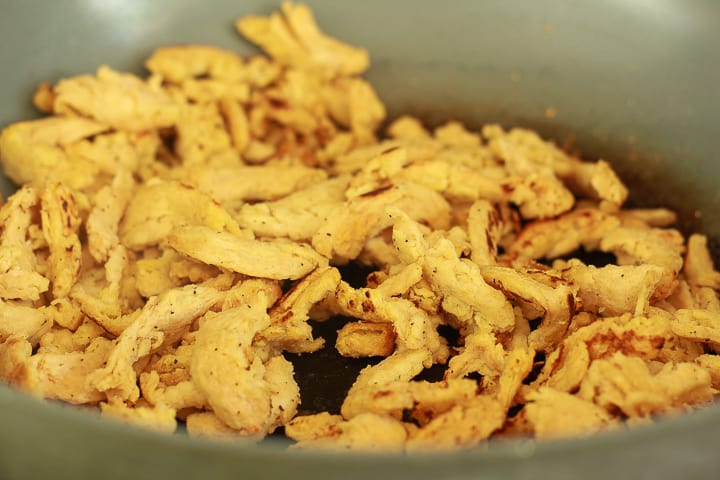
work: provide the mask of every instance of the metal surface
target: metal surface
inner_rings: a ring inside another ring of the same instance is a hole
[[[681,210],[687,225],[720,239],[720,205],[717,113],[720,109],[720,61],[716,51],[720,41],[720,3],[712,1],[636,0],[579,1],[380,1],[310,1],[324,30],[348,42],[369,48],[373,65],[368,75],[393,114],[410,111],[432,122],[456,117],[474,127],[488,121],[532,127],[561,142],[572,136],[574,146],[589,159],[603,157],[612,163],[632,186],[636,202],[668,206]],[[590,438],[538,444],[514,442],[492,444],[489,448],[471,453],[416,456],[354,456],[282,451],[279,445],[237,446],[155,434],[110,423],[64,406],[37,401],[0,386],[0,478],[149,478],[388,478],[580,478],[714,478],[720,469],[715,443],[720,434],[719,406],[645,427]],[[91,71],[104,62],[119,70],[142,71],[142,61],[154,47],[174,43],[211,43],[246,53],[255,51],[234,33],[231,21],[245,13],[269,13],[279,2],[226,0],[61,0],[3,0],[0,18],[0,125],[34,116],[29,97],[38,82]],[[1,189],[6,196],[13,188],[6,180]],[[548,108],[557,114],[547,119]]]

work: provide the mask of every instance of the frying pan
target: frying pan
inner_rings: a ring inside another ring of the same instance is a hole
[[[431,125],[453,117],[475,128],[487,122],[529,127],[584,154],[588,160],[607,159],[631,187],[633,204],[671,207],[681,213],[681,228],[708,233],[714,250],[720,235],[720,195],[718,191],[720,86],[720,3],[711,0],[681,2],[673,0],[540,1],[502,0],[437,2],[430,0],[341,2],[308,0],[322,28],[331,35],[369,49],[373,65],[367,76],[388,106],[390,118],[404,112],[418,115]],[[109,422],[67,406],[35,399],[0,385],[0,478],[207,479],[288,478],[487,478],[520,479],[542,477],[559,479],[632,478],[641,479],[716,478],[719,471],[720,405],[653,424],[591,437],[537,443],[524,439],[493,442],[474,451],[417,455],[345,454],[287,451],[284,443],[273,438],[258,445],[237,445],[158,434]],[[102,63],[124,71],[142,72],[142,61],[157,46],[180,43],[211,43],[245,54],[256,51],[233,32],[232,21],[244,13],[270,13],[279,3],[260,0],[23,0],[4,0],[0,14],[0,125],[38,115],[30,107],[30,96],[37,82],[93,71]],[[332,404],[347,377],[359,367],[348,362],[334,371],[307,373],[302,378],[304,408],[322,408],[322,397]],[[15,188],[3,177],[1,190],[6,197]]]

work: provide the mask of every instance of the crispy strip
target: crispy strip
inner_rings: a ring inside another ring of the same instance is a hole
[[[396,336],[392,324],[384,323],[356,321],[347,323],[339,330],[335,346],[340,355],[353,358],[358,358],[376,356],[387,357],[395,350],[395,340]]]
[[[41,294],[49,289],[49,281],[45,276],[38,272],[38,262],[36,256],[28,239],[29,230],[33,224],[33,214],[39,201],[36,190],[26,185],[14,193],[0,209],[0,223],[4,226],[0,240],[0,298],[27,300],[38,300]]]
[[[711,342],[720,343],[720,312],[712,312],[707,310],[693,309],[681,309],[676,311],[674,317],[671,322],[672,330],[678,336],[701,342]]]
[[[571,317],[575,312],[575,303],[574,296],[570,288],[562,284],[550,287],[514,269],[500,266],[486,266],[481,269],[484,280],[490,285],[504,292],[528,308],[539,310],[543,319],[539,327],[529,335],[529,342],[534,349],[548,352],[553,350],[562,339],[568,327]]]
[[[543,387],[527,395],[528,404],[523,408],[523,415],[529,421],[536,438],[554,438],[571,436],[586,435],[616,427],[618,422],[604,409],[591,402],[570,394],[547,387]]]
[[[267,292],[265,282],[249,280],[243,284],[242,304],[218,313],[208,313],[202,320],[196,339],[190,369],[193,381],[204,395],[217,416],[227,425],[248,435],[255,435],[270,432],[278,423],[277,415],[293,415],[299,401],[299,390],[292,377],[292,366],[281,357],[274,357],[266,366],[251,348],[254,336],[271,322],[266,308],[274,301],[274,292]],[[282,402],[284,408],[277,412],[273,409],[272,398],[290,387],[290,398]],[[270,382],[270,376],[273,371],[282,378],[282,384],[279,377]]]
[[[78,117],[61,117],[54,116],[28,121],[15,123],[4,129],[0,135],[0,156],[5,174],[18,185],[32,182],[41,185],[50,180],[58,178],[75,189],[85,187],[93,182],[98,170],[90,161],[69,156],[65,149],[70,144],[105,131],[107,127],[95,121]]]
[[[255,277],[275,279],[299,279],[320,266],[326,265],[327,261],[309,246],[281,239],[267,241],[247,239],[227,232],[217,232],[208,227],[200,226],[185,226],[174,229],[167,239],[169,245],[184,255],[218,267]]]
[[[43,311],[29,306],[12,302],[7,302],[0,300],[0,342],[12,337],[21,337],[27,339],[31,344],[36,345],[40,337],[49,330],[53,323],[52,319],[45,315]]]
[[[299,353],[316,351],[324,345],[324,338],[314,339],[311,326],[307,322],[311,308],[333,293],[334,293],[341,279],[339,271],[333,267],[320,267],[302,279],[273,306],[270,311],[271,320],[269,325],[259,333],[257,340],[258,344],[267,343],[275,349]]]
[[[314,69],[331,76],[359,74],[366,70],[369,62],[368,54],[366,50],[347,45],[325,35],[319,30],[312,13],[306,5],[283,2],[282,11],[273,13],[268,17],[263,17],[250,15],[242,17],[235,24],[240,33],[251,41],[258,44],[280,63],[303,69]]]
[[[144,184],[135,191],[126,210],[120,225],[120,237],[123,245],[131,249],[140,249],[158,244],[177,226],[188,225],[203,225],[218,231],[226,231],[249,238],[253,237],[252,232],[242,231],[230,214],[207,195],[192,187],[181,183],[173,182],[152,181]]]
[[[79,276],[81,263],[81,244],[78,235],[80,220],[77,204],[72,191],[58,181],[48,185],[41,196],[41,212],[42,230],[50,250],[50,255],[48,259],[48,276],[52,284],[52,293],[55,298],[60,298],[67,295]]]
[[[26,376],[20,385],[31,392],[46,398],[59,399],[74,404],[94,404],[106,399],[105,394],[97,389],[90,380],[89,375],[97,369],[103,367],[113,347],[113,343],[105,338],[98,337],[83,351],[64,353],[39,353],[32,356],[26,363]]]
[[[707,246],[707,237],[699,234],[693,234],[688,238],[687,245],[687,249],[684,266],[684,273],[690,284],[698,286],[710,287],[716,290],[720,289],[720,273],[715,270],[711,256]]]
[[[84,75],[62,80],[55,87],[54,111],[59,114],[80,115],[92,118],[100,123],[125,131],[140,131],[171,126],[178,118],[180,110],[167,92],[161,89],[160,85],[144,81],[134,75],[117,72],[106,66],[101,66],[98,70],[96,76]]]
[[[328,177],[323,170],[300,166],[289,167],[285,166],[243,166],[219,168],[215,167],[200,166],[189,171],[187,175],[187,181],[219,202],[238,201],[275,200],[323,181]]]
[[[363,413],[345,421],[340,415],[332,415],[325,412],[315,415],[297,417],[286,426],[286,434],[299,442],[290,448],[334,450],[362,452],[403,452],[407,431],[403,423],[389,416],[370,413]]]

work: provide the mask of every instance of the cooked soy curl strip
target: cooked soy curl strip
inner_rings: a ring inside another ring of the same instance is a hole
[[[416,118],[402,115],[380,132],[386,109],[363,75],[369,64],[368,53],[322,34],[307,5],[288,3],[271,16],[246,16],[236,23],[239,32],[270,55],[243,58],[230,51],[198,44],[157,49],[146,62],[150,75],[143,78],[101,66],[96,73],[40,85],[34,101],[47,117],[8,125],[0,136],[0,158],[7,175],[21,187],[0,206],[0,374],[6,381],[36,395],[96,409],[101,415],[170,432],[182,421],[190,435],[255,442],[282,426],[297,448],[404,451],[478,446],[489,439],[520,434],[540,438],[587,434],[632,425],[711,403],[720,389],[720,281],[703,234],[684,238],[673,226],[675,215],[666,209],[628,209],[623,206],[629,192],[606,161],[582,162],[528,130],[488,125],[475,132],[454,121],[429,130]],[[286,353],[312,355],[326,342],[314,333],[312,320],[338,323],[336,349],[344,357],[381,359],[361,371],[338,410],[299,416],[300,390]],[[339,268],[353,261],[371,270],[365,286],[352,286]],[[571,255],[580,250],[613,254],[617,263],[597,267]],[[438,382],[417,379],[429,367],[445,372]]]

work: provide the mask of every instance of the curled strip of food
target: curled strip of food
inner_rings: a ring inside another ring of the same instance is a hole
[[[391,416],[399,420],[410,416],[421,427],[428,425],[433,419],[449,411],[456,405],[465,405],[472,402],[478,394],[478,386],[476,381],[468,379],[450,379],[437,382],[418,381],[396,382],[380,386],[368,394],[366,399],[365,412]]]
[[[658,307],[668,311],[673,312],[679,309],[699,309],[708,310],[714,312],[720,312],[720,300],[715,290],[709,287],[704,287],[692,286],[685,279],[680,279],[673,293],[667,298],[657,303]]]
[[[523,382],[534,366],[535,352],[528,340],[530,333],[530,326],[527,320],[516,309],[516,327],[509,342],[502,372],[493,385],[494,379],[483,379],[483,383],[489,393],[493,393],[498,400],[507,410],[513,405]]]
[[[421,121],[415,117],[410,115],[401,115],[391,121],[386,130],[387,136],[393,139],[410,140],[426,140],[431,138],[431,136],[427,129],[423,126]]]
[[[386,114],[385,106],[380,100],[372,85],[363,79],[359,78],[353,78],[342,83],[347,83],[348,96],[349,120],[351,129],[359,144],[370,144],[376,142],[375,132],[380,124],[385,118]]]
[[[102,188],[96,195],[94,199],[94,205],[86,221],[86,228],[88,239],[88,247],[91,254],[98,263],[107,260],[111,250],[120,242],[118,232],[120,221],[130,200],[131,195],[135,185],[131,176],[127,171],[122,171],[115,178],[111,184]]]
[[[354,289],[345,282],[340,282],[332,306],[334,313],[373,322],[388,323],[392,325],[398,351],[424,349],[429,350],[432,354],[433,362],[444,364],[450,354],[446,342],[437,332],[438,320],[406,299],[383,296],[382,291],[366,288]]]
[[[52,113],[55,94],[53,87],[49,82],[41,82],[37,87],[33,96],[33,105],[40,111],[44,113]]]
[[[202,318],[196,338],[190,370],[194,383],[205,396],[214,413],[227,425],[249,435],[267,433],[294,416],[299,400],[299,390],[293,378],[293,366],[281,356],[273,357],[264,364],[261,357],[252,349],[254,336],[269,325],[270,319],[266,308],[275,301],[274,292],[267,292],[267,283],[254,280],[249,280],[243,283],[240,304],[217,313],[211,311]],[[277,405],[273,409],[273,397]]]
[[[268,241],[249,239],[227,232],[217,232],[206,226],[185,226],[175,228],[167,239],[170,246],[184,255],[221,268],[254,277],[277,279],[296,279],[301,278],[316,268],[327,264],[327,260],[308,245],[300,244],[283,239],[276,239]]]
[[[123,279],[123,273],[129,262],[128,253],[122,245],[116,245],[109,253],[103,269],[84,270],[71,291],[69,297],[78,302],[83,313],[94,320],[111,334],[118,336],[131,323],[131,318],[123,315],[128,307],[127,302],[122,299],[121,291]],[[104,277],[104,282],[100,279]]]
[[[382,279],[376,287],[376,291],[388,297],[400,296],[409,290],[423,279],[423,275],[422,266],[417,263],[411,263],[391,271],[387,276]],[[371,276],[373,279],[378,277],[379,272],[375,272],[376,274]]]
[[[286,166],[236,166],[220,168],[203,165],[188,171],[186,181],[211,197],[216,201],[221,203],[243,201],[276,200],[298,191],[326,180],[327,176],[324,171],[312,168],[299,166],[290,167]]]
[[[0,343],[0,377],[11,384],[16,384],[20,382],[25,374],[25,362],[32,356],[33,350],[33,346],[24,337],[17,335],[12,335]]]
[[[475,169],[463,165],[434,160],[411,163],[393,177],[398,181],[402,180],[414,182],[441,193],[449,199],[456,201],[473,201],[480,198],[495,202],[504,201],[507,197],[506,190],[498,180]]]
[[[630,228],[621,226],[606,233],[600,244],[600,251],[611,252],[616,256],[618,265],[637,265],[646,264],[657,265],[663,268],[663,275],[654,292],[652,299],[657,300],[665,298],[671,294],[677,283],[677,277],[683,265],[684,239],[678,231],[673,229],[643,228]]]
[[[91,325],[95,328],[90,330],[92,332],[88,338],[102,334],[102,328],[97,325],[93,325],[93,322],[88,322],[81,310],[79,305],[67,297],[53,300],[49,305],[45,306],[40,309],[58,328],[67,329],[66,333],[73,335],[79,333],[83,326]]]
[[[228,132],[232,141],[232,144],[236,151],[241,154],[245,151],[250,141],[249,120],[244,108],[239,102],[232,98],[224,95],[220,100],[219,107],[220,112],[227,126]]]
[[[478,200],[471,205],[468,216],[467,223],[467,228],[469,240],[472,248],[471,257],[472,261],[479,265],[492,265],[496,263],[496,259],[498,252],[498,244],[501,232],[500,218],[498,213],[491,203],[485,200]]]
[[[395,349],[396,335],[392,324],[375,322],[356,321],[347,323],[339,330],[335,346],[341,356],[353,358],[359,358],[377,356],[388,357]]]
[[[198,388],[192,380],[186,380],[170,385],[163,385],[158,374],[154,371],[142,373],[139,378],[139,384],[144,398],[153,405],[165,405],[176,410],[186,408],[203,408],[207,403],[205,395]]]
[[[174,143],[174,152],[181,159],[183,167],[188,172],[185,176],[185,183],[192,184],[193,178],[215,168],[232,168],[239,164],[239,154],[234,148],[230,134],[227,130],[224,119],[217,103],[210,102],[184,106],[182,115],[175,124],[176,139]],[[219,175],[217,179],[223,179]]]
[[[431,450],[446,450],[460,447],[467,448],[477,446],[502,426],[505,420],[505,408],[497,399],[486,395],[477,395],[464,404],[456,404],[449,410],[432,419],[429,423],[413,433],[407,444],[407,449],[416,451]]]
[[[171,337],[184,329],[215,304],[222,300],[224,293],[213,288],[199,285],[190,285],[185,287],[169,290],[159,296],[150,298],[140,312],[118,338],[107,359],[107,365],[94,371],[90,376],[90,383],[100,391],[107,393],[109,397],[133,401],[139,397],[139,391],[136,383],[137,375],[133,368],[134,363],[159,348],[167,337]]]
[[[573,293],[569,287],[561,283],[549,286],[524,273],[508,267],[498,266],[483,266],[481,270],[482,276],[486,283],[503,292],[509,297],[518,303],[526,314],[526,317],[531,319],[537,315],[542,318],[540,325],[529,336],[530,343],[536,350],[550,351],[561,341],[568,327],[571,317],[575,312],[575,301]],[[552,277],[547,276],[550,281]]]
[[[314,339],[311,326],[307,323],[312,307],[334,293],[341,280],[340,273],[335,267],[319,267],[293,286],[270,310],[270,324],[258,334],[257,345],[268,344],[275,350],[289,351],[295,353],[318,351],[325,343],[323,338]]]
[[[102,124],[126,131],[140,131],[172,126],[177,120],[180,112],[178,106],[159,84],[151,81],[144,81],[134,75],[117,72],[106,66],[101,66],[95,76],[85,75],[61,80],[55,87],[55,98],[53,109],[56,114],[79,115],[88,117]]]
[[[272,57],[279,62],[296,68],[317,70],[330,76],[341,75],[354,75],[366,71],[370,60],[366,50],[350,46],[325,35],[319,30],[312,13],[306,5],[283,2],[282,13],[276,12],[267,17],[245,16],[237,21],[236,27],[244,37],[259,45]]]
[[[99,170],[98,166],[86,158],[71,155],[65,150],[73,143],[105,131],[107,127],[94,121],[78,117],[47,117],[35,120],[16,123],[4,129],[0,135],[0,156],[5,174],[17,184],[31,183],[41,185],[52,179],[58,179],[75,188],[85,187],[93,183]]]
[[[250,435],[272,431],[280,419],[273,415],[272,397],[290,388],[292,392],[292,401],[283,403],[280,414],[284,408],[291,419],[299,401],[299,390],[292,376],[292,365],[281,357],[273,357],[266,366],[251,350],[253,337],[270,322],[266,310],[267,299],[258,298],[254,301],[219,313],[206,315],[200,325],[190,368],[194,382],[205,395],[215,414],[227,425]],[[275,378],[271,382],[270,375]]]
[[[487,325],[497,331],[509,331],[515,326],[515,318],[510,304],[501,292],[487,284],[483,277],[483,273],[480,267],[470,261],[459,259],[452,243],[448,239],[440,238],[431,245],[425,253],[423,267],[425,276],[429,279],[437,293],[443,297],[442,305],[446,311],[456,316],[462,324],[468,324]]]
[[[402,198],[393,204],[393,206],[402,210],[416,221],[433,229],[442,230],[450,229],[451,225],[451,207],[447,201],[440,195],[433,191],[419,184],[411,182],[407,183],[404,182],[397,185],[402,193]]]
[[[503,190],[508,192],[509,200],[519,208],[521,216],[525,219],[543,219],[555,217],[570,210],[575,203],[575,199],[571,192],[556,177],[537,174],[533,174],[518,178],[511,178],[502,184]]]
[[[596,208],[583,207],[564,214],[554,219],[538,220],[530,223],[523,228],[509,248],[509,253],[520,255],[534,259],[544,258],[551,259],[568,254],[582,247],[588,250],[594,250],[598,248],[601,240],[606,233],[621,224],[617,218]]]
[[[431,364],[431,355],[427,350],[422,349],[418,350],[406,350],[397,352],[375,365],[365,367],[360,373],[350,389],[342,405],[341,410],[343,418],[349,419],[368,411],[368,408],[372,408],[374,396],[386,386],[399,382],[408,382],[424,369]]]
[[[362,452],[403,452],[408,430],[402,422],[389,416],[370,413],[362,413],[348,420],[344,420],[341,416],[324,412],[319,414],[306,416],[298,416],[285,426],[286,435],[297,441],[291,448],[306,449],[336,450]]]
[[[40,213],[43,233],[50,251],[47,268],[49,278],[52,285],[52,293],[55,298],[60,298],[67,295],[79,276],[81,263],[81,244],[78,235],[81,220],[75,198],[71,190],[61,183],[55,182],[48,185],[41,195],[41,209]]]
[[[258,442],[264,437],[264,434],[250,435],[230,427],[219,418],[214,412],[208,411],[192,412],[185,418],[185,424],[189,437],[210,438],[214,440],[229,441],[235,443],[240,442],[244,444]]]
[[[140,427],[167,433],[172,433],[177,429],[176,410],[164,405],[151,406],[139,405],[131,407],[122,402],[115,401],[100,403],[100,410],[103,417],[107,417],[121,422]]]
[[[664,274],[662,267],[648,264],[638,265],[608,265],[599,268],[591,265],[586,265],[576,259],[571,259],[566,265],[559,269],[560,274],[576,288],[584,311],[595,313],[605,316],[614,316],[626,313],[643,314]]]
[[[446,375],[449,379],[462,378],[473,373],[478,373],[484,376],[486,382],[495,382],[501,375],[504,367],[507,353],[503,345],[498,341],[497,336],[490,326],[484,325],[473,325],[465,331],[464,344],[458,354],[450,358]]]
[[[707,237],[699,234],[693,234],[688,238],[687,245],[687,249],[683,271],[686,278],[691,285],[710,287],[717,290],[720,289],[720,273],[714,269],[713,261],[707,246]]]
[[[696,341],[708,343],[709,342],[720,343],[720,312],[714,312],[706,310],[696,309],[680,309],[675,312],[672,322],[672,329],[674,333],[681,337],[690,339]]]
[[[0,299],[38,300],[41,294],[49,289],[49,280],[38,271],[38,260],[28,240],[28,231],[33,223],[33,218],[39,199],[36,190],[27,186],[19,189],[0,209],[0,223],[4,226],[0,238]]]
[[[346,192],[347,198],[352,198],[387,187],[391,184],[391,177],[401,171],[408,161],[407,153],[407,149],[400,147],[391,147],[381,152],[376,156],[371,158],[351,179],[350,184]]]
[[[694,362],[703,368],[710,373],[713,388],[718,389],[720,386],[720,359],[717,355],[711,354],[703,354],[695,358]]]
[[[619,210],[616,214],[622,221],[623,225],[629,226],[633,225],[637,225],[649,227],[658,227],[662,228],[669,227],[678,222],[678,215],[673,211],[666,208],[634,208],[632,209],[625,209]]]
[[[649,360],[660,358],[662,345],[670,345],[675,341],[669,320],[663,316],[639,317],[623,316],[598,319],[574,332],[563,341],[558,349],[548,355],[546,362],[535,383],[536,385],[547,385],[561,391],[573,391],[578,387],[585,376],[592,361],[610,356],[618,352]]]
[[[542,387],[528,394],[526,398],[528,402],[521,414],[529,423],[536,438],[555,438],[583,435],[587,435],[618,427],[618,422],[605,409],[589,401],[574,395],[547,387]]]
[[[352,137],[340,134],[335,138],[339,144],[334,151],[321,155],[321,164],[331,175],[356,174],[367,166],[369,162],[385,153],[401,148],[406,150],[408,162],[413,163],[430,159],[440,148],[432,142],[424,142],[420,144],[403,142],[396,140],[385,140],[370,145],[356,146]]]
[[[579,197],[597,200],[605,200],[617,206],[622,205],[627,198],[628,190],[606,161],[600,160],[594,163],[581,161],[568,155],[551,142],[545,141],[535,132],[521,128],[514,128],[506,133],[497,125],[489,125],[483,128],[483,134],[489,141],[489,148],[505,161],[507,169],[511,174],[525,176],[538,173],[554,175]]]
[[[31,357],[25,364],[25,375],[20,383],[21,387],[35,394],[48,398],[58,399],[75,404],[93,404],[105,399],[105,394],[99,391],[91,382],[89,376],[92,372],[104,365],[113,346],[112,342],[106,338],[98,337],[92,341],[84,351],[61,353],[39,353]]]
[[[157,48],[145,62],[146,67],[153,73],[160,76],[168,82],[179,83],[185,80],[206,77],[214,79],[229,81],[242,81],[246,76],[246,68],[243,59],[231,51],[208,45],[179,45]]]
[[[577,389],[586,374],[591,361],[588,342],[569,337],[573,340],[569,339],[563,342],[559,347],[548,356],[545,364],[534,384],[541,385],[545,385],[559,391],[566,392],[571,392]]]
[[[266,237],[285,237],[298,241],[309,241],[331,214],[333,210],[340,206],[345,200],[345,191],[349,180],[346,176],[326,180],[296,191],[278,200],[252,204],[248,203],[243,205],[236,217],[240,226],[253,231],[257,236]]]
[[[49,330],[53,323],[52,319],[42,311],[21,303],[9,302],[0,300],[0,343],[11,337],[20,337],[28,340],[32,345],[36,345],[41,336]]]
[[[385,208],[402,198],[402,192],[396,187],[392,187],[373,192],[351,199],[332,212],[312,238],[312,245],[321,254],[331,259],[335,263],[344,264],[356,257],[362,250],[363,246],[368,239],[389,225],[384,214]]]
[[[152,405],[162,404],[178,410],[189,408],[205,408],[207,404],[204,394],[200,391],[192,380],[190,373],[190,365],[196,336],[196,332],[192,332],[185,335],[178,346],[160,354],[155,355],[148,363],[145,369],[139,376],[139,383],[143,398]]]
[[[122,244],[131,249],[140,249],[158,244],[164,240],[175,227],[185,225],[204,225],[217,231],[226,231],[243,236],[243,238],[252,238],[252,232],[243,232],[229,213],[207,195],[192,187],[181,183],[157,181],[144,184],[136,189],[128,205],[120,225],[120,236]]]
[[[627,188],[607,162],[602,160],[592,163],[571,159],[566,166],[559,166],[557,173],[558,177],[577,195],[583,198],[606,201],[616,206],[621,206],[627,198],[628,194]]]
[[[605,359],[597,360],[591,364],[578,392],[579,397],[593,402],[607,409],[619,408],[624,414],[633,417],[643,417],[664,412],[669,412],[675,409],[680,410],[689,403],[705,403],[712,400],[714,392],[712,387],[710,374],[695,363],[667,363],[661,366],[658,371],[653,371],[642,358],[616,353]]]
[[[571,160],[568,155],[552,143],[544,140],[536,132],[522,128],[513,128],[506,133],[500,126],[491,124],[482,127],[482,134],[488,141],[488,147],[499,157],[504,161],[507,169],[511,174],[524,176],[535,173],[553,174],[558,170],[568,167]]]

